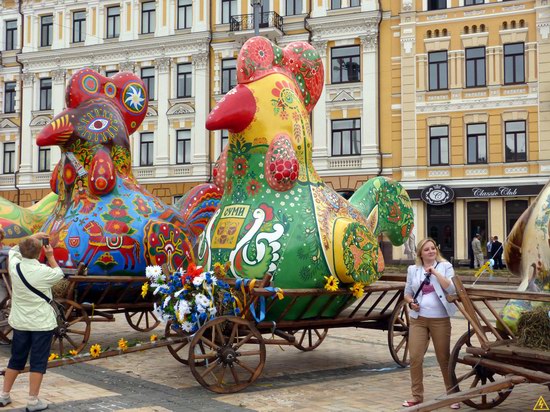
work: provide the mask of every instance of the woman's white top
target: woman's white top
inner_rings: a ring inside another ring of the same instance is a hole
[[[430,318],[436,318],[449,317],[454,315],[456,311],[456,306],[446,300],[446,294],[455,294],[455,288],[452,282],[447,289],[443,289],[435,275],[430,275],[430,285],[424,285],[417,298],[420,308],[419,312],[411,310],[409,315],[415,319],[419,316]],[[408,266],[407,279],[404,294],[414,297],[425,278],[425,271],[422,266],[414,265]],[[449,262],[443,261],[438,263],[436,270],[450,280],[454,275],[454,270],[452,266]]]

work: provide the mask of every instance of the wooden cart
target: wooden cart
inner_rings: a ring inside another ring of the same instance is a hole
[[[408,336],[409,318],[408,307],[403,299],[404,285],[402,281],[381,280],[370,286],[365,288],[365,295],[349,306],[349,302],[354,298],[349,290],[339,290],[333,293],[323,289],[304,289],[284,290],[284,297],[288,299],[287,308],[272,321],[262,321],[253,311],[263,306],[266,319],[270,318],[269,312],[276,300],[272,289],[267,288],[269,281],[267,276],[258,286],[248,290],[245,298],[248,303],[241,317],[231,316],[221,316],[204,324],[194,335],[184,339],[178,345],[169,345],[168,349],[177,360],[189,366],[193,375],[202,386],[216,393],[234,393],[247,387],[259,377],[265,364],[266,354],[266,345],[289,345],[303,351],[311,351],[318,347],[326,337],[330,328],[351,327],[384,330],[388,330],[388,345],[392,357],[402,368],[408,364]],[[299,301],[307,300],[306,306],[297,320],[285,320],[285,314]],[[323,312],[330,306],[334,299],[339,299],[345,295],[337,316],[324,317]],[[327,301],[314,317],[302,318],[304,314],[319,300],[328,297]],[[166,337],[175,338],[186,338],[182,330],[174,331],[168,323],[166,330]]]
[[[476,409],[490,409],[502,403],[509,395],[515,385],[523,383],[539,383],[550,387],[550,352],[523,347],[518,345],[516,336],[504,322],[491,302],[497,300],[516,299],[550,303],[550,294],[523,292],[502,291],[464,286],[458,277],[453,277],[457,295],[450,297],[468,322],[468,329],[457,341],[451,353],[449,368],[449,374],[454,390],[453,394],[412,407],[407,411],[429,411],[446,406],[456,402],[462,402]]]
[[[153,303],[151,293],[145,299],[141,297],[141,285],[147,281],[147,277],[125,276],[87,276],[85,265],[81,265],[75,270],[63,269],[68,278],[62,296],[56,296],[56,300],[64,305],[66,321],[65,327],[55,333],[52,344],[52,352],[62,356],[72,350],[78,353],[84,349],[90,336],[92,322],[110,322],[115,320],[114,315],[118,313],[124,313],[127,321],[132,328],[138,331],[147,332],[152,330],[160,323],[153,312]],[[11,304],[11,283],[7,271],[0,272],[3,283],[6,287],[8,295],[0,304],[0,340],[6,343],[11,342],[11,328],[7,321]]]

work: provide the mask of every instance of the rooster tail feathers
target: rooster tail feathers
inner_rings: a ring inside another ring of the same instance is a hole
[[[186,224],[185,233],[192,245],[196,244],[200,235],[204,230],[208,222],[216,211],[223,193],[222,189],[213,184],[201,184],[193,188],[180,198],[173,206],[180,211],[181,216]]]
[[[349,200],[351,204],[357,208],[367,218],[368,228],[377,236],[383,233],[389,238],[393,245],[400,245],[404,243],[412,231],[414,223],[414,219],[411,202],[408,194],[401,184],[395,181],[380,176],[369,180],[359,188]]]

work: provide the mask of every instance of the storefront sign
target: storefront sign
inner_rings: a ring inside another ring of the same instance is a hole
[[[454,199],[454,191],[450,187],[443,185],[438,184],[434,184],[422,190],[421,194],[421,198],[427,203],[431,205],[442,205],[446,204],[450,202]]]

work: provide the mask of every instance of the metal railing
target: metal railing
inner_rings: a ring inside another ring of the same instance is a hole
[[[242,15],[237,15],[231,16],[230,23],[230,31],[239,31],[254,30],[254,14],[246,14]],[[260,13],[260,19],[259,28],[275,27],[284,33],[283,28],[283,18],[277,13],[273,11],[269,12],[264,12]]]

